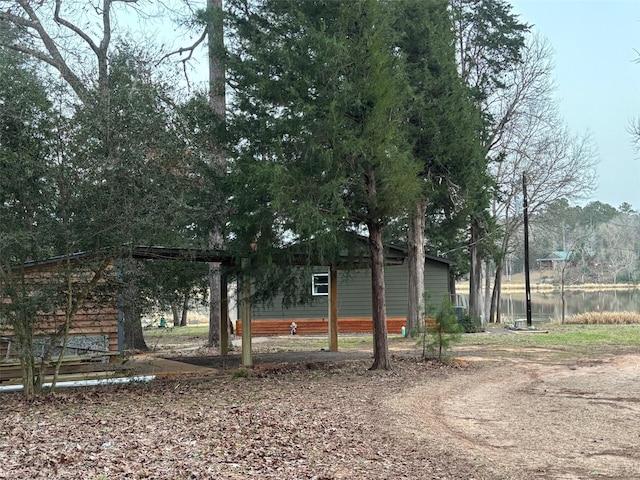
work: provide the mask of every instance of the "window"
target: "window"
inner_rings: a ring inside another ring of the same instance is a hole
[[[324,296],[328,295],[329,291],[329,277],[328,273],[314,273],[312,280],[312,296]]]

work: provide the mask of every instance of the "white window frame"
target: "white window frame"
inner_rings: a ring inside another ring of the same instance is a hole
[[[329,276],[328,272],[319,272],[317,273],[313,273],[312,278],[312,296],[329,296]]]

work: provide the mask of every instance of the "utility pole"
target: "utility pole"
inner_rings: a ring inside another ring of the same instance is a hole
[[[529,255],[529,242],[528,219],[528,203],[526,185],[526,175],[523,171],[522,181],[523,185],[523,203],[524,225],[524,258],[525,280],[526,304],[527,327],[532,327],[531,296],[530,278]]]

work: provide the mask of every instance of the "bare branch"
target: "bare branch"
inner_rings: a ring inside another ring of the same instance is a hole
[[[58,65],[52,58],[44,53],[44,52],[21,45],[7,44],[8,45],[3,45],[4,47],[26,55],[32,57],[36,59],[44,62],[52,66],[57,69]]]
[[[17,25],[25,26],[35,31],[49,55],[49,58],[43,53],[34,54],[35,50],[25,48],[24,53],[33,54],[34,58],[44,61],[58,70],[65,80],[83,102],[89,101],[91,97],[86,87],[79,77],[75,74],[64,59],[52,37],[48,34],[35,10],[31,6],[29,0],[16,0],[16,2],[26,14],[28,18],[23,18],[5,11],[0,18],[6,19]],[[14,45],[12,48],[17,49]]]
[[[33,46],[27,46],[5,45],[8,47],[31,56],[36,59],[44,62],[58,70],[62,76],[83,103],[91,102],[93,98],[89,90],[90,86],[82,80],[80,74],[64,55],[63,47],[56,35],[60,32],[69,32],[87,46],[93,54],[98,67],[98,85],[103,95],[108,87],[108,52],[112,35],[112,6],[117,3],[129,5],[136,5],[139,0],[101,0],[100,5],[90,4],[96,14],[101,17],[102,27],[99,40],[93,36],[88,28],[84,28],[76,21],[65,17],[63,10],[64,5],[63,0],[56,0],[48,4],[52,10],[43,11],[44,3],[30,0],[13,0],[5,3],[11,5],[0,12],[0,20],[5,20],[26,29],[35,41],[42,44],[42,48]],[[55,28],[51,23],[50,14],[55,24]],[[45,26],[41,20],[45,18]]]
[[[70,30],[86,42],[95,53],[98,54],[98,47],[89,36],[84,31],[74,24],[60,16],[60,12],[62,0],[56,0],[55,5],[54,16],[54,20],[59,24],[65,27]]]
[[[14,24],[24,26],[30,28],[35,29],[36,27],[35,23],[23,17],[14,14],[8,11],[0,11],[0,20],[6,21]]]
[[[628,132],[632,137],[631,142],[636,152],[640,152],[640,119],[636,118],[630,124],[628,128]]]
[[[203,43],[207,36],[207,29],[204,29],[200,37],[191,45],[187,47],[182,47],[174,51],[168,53],[161,57],[156,64],[157,65],[161,64],[165,60],[172,56],[177,55],[182,56],[186,52],[188,52],[188,55],[180,60],[181,61],[185,80],[187,81],[187,85],[190,87],[189,77],[187,71],[187,64],[192,57],[196,48]]]
[[[174,51],[167,53],[156,63],[159,64],[165,60],[175,55],[182,55],[186,52],[190,52],[186,58],[181,59],[181,63],[185,64],[191,59],[196,48],[203,43],[207,36],[207,30],[205,29],[199,38],[191,45],[187,47],[182,47]]]

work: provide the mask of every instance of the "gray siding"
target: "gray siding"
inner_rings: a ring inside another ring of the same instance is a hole
[[[430,304],[440,305],[444,296],[450,294],[449,289],[449,268],[447,264],[427,259],[425,269],[425,292],[429,295],[428,300]]]
[[[360,317],[371,318],[372,309],[371,290],[371,273],[369,269],[349,271],[340,271],[338,275],[338,316],[343,318],[354,317]],[[255,306],[253,310],[253,319],[258,320],[263,319],[328,318],[328,296],[316,296],[312,304],[292,307],[287,309],[283,307],[281,298],[275,298],[272,306]],[[406,265],[385,266],[386,301],[388,317],[406,317],[407,307],[408,269]],[[444,296],[448,291],[448,264],[428,259],[426,263],[425,274],[425,287],[430,296],[430,303],[439,304]],[[308,285],[311,290],[311,277]]]

